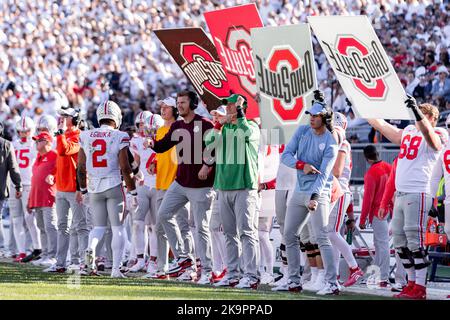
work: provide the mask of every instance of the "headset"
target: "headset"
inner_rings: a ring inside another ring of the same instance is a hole
[[[194,91],[188,90],[188,96],[190,100],[190,108],[191,110],[195,110],[198,106],[199,100],[197,95]]]
[[[174,119],[177,120],[179,116],[179,114],[178,110],[176,106],[173,106],[172,109]]]
[[[4,126],[2,122],[0,122],[0,137],[2,137],[3,136]]]

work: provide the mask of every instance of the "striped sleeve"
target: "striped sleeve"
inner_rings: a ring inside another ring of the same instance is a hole
[[[130,138],[128,134],[124,132],[120,132],[119,141],[119,150],[120,150],[126,147],[130,147]]]

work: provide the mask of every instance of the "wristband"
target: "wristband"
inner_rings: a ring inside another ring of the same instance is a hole
[[[424,116],[420,109],[416,107],[412,107],[414,108],[411,108],[416,119],[416,121],[420,121],[424,119]]]
[[[317,201],[319,198],[319,194],[315,193],[314,192],[311,196],[310,200],[312,200]]]
[[[305,163],[301,161],[297,161],[296,165],[296,169],[299,170],[303,170],[305,165]]]
[[[54,135],[56,136],[64,134],[64,131],[61,129],[60,129],[56,131]]]
[[[217,121],[214,126],[214,130],[215,129],[219,131],[220,131],[223,125],[219,122]]]
[[[80,188],[80,192],[84,195],[85,194],[88,192],[87,189],[88,188]]]
[[[137,190],[135,189],[128,192],[128,193],[133,196],[137,196]]]

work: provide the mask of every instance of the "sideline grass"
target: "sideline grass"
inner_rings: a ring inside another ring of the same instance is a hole
[[[269,286],[261,286],[257,291],[222,288],[217,288],[173,281],[155,280],[142,279],[137,276],[124,279],[112,279],[107,272],[101,277],[81,277],[72,275],[43,273],[41,268],[26,264],[0,262],[0,300],[35,300],[39,299],[46,300],[108,300],[112,299],[129,300],[156,300],[205,299],[222,300],[237,299],[260,300],[294,299],[309,300],[365,300],[384,299],[380,297],[376,297],[368,295],[362,295],[344,292],[339,296],[318,296],[312,293],[292,294],[288,293],[272,292]]]

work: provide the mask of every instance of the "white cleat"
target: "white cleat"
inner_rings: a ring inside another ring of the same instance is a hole
[[[147,268],[146,272],[148,273],[155,274],[158,270],[157,266],[157,262],[153,260],[149,260],[147,267]]]
[[[144,259],[138,259],[136,263],[131,267],[127,269],[127,272],[131,272],[133,273],[143,271],[145,268],[145,263]]]
[[[274,278],[271,274],[267,273],[263,273],[261,276],[260,284],[261,282],[261,284],[265,284],[269,285],[273,283],[274,283]]]
[[[56,261],[57,262],[55,258],[47,258],[42,261],[41,260],[40,266],[47,267],[49,267],[53,265],[56,265]]]
[[[121,269],[113,269],[111,273],[111,278],[128,278],[119,270]]]
[[[200,278],[197,282],[197,284],[206,285],[212,284],[211,283],[211,277],[212,277],[211,273],[207,274],[202,274]]]
[[[324,287],[316,293],[318,294],[316,295],[339,295],[340,290],[338,284],[326,283]]]

